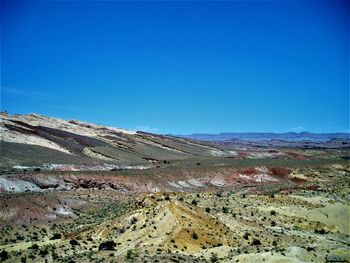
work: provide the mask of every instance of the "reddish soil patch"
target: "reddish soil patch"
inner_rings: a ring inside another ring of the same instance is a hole
[[[254,175],[258,173],[254,168],[247,168],[239,170],[240,173],[247,175]]]
[[[289,152],[287,152],[288,156],[292,159],[297,160],[306,160],[310,159],[310,157],[303,155],[295,153]]]
[[[302,178],[298,178],[294,177],[294,179],[293,177],[291,181],[297,184],[301,184],[306,182],[307,180]]]
[[[272,175],[279,176],[286,176],[290,174],[291,172],[291,170],[285,168],[277,167],[273,167],[269,168],[269,169]]]
[[[61,208],[65,207],[64,205],[64,201],[52,196],[45,195],[34,193],[36,194],[20,195],[14,196],[10,198],[4,197],[0,199],[0,209],[2,212],[0,219],[0,225],[11,224],[11,223],[28,225],[33,223],[51,220],[61,216],[59,212]]]
[[[319,190],[319,186],[315,185],[310,185],[312,186],[306,186],[305,189],[314,191],[318,191]]]
[[[241,159],[243,159],[247,157],[248,155],[248,153],[244,152],[239,152],[237,156],[236,157],[236,158]]]

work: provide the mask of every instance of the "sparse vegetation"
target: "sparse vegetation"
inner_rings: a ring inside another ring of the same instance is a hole
[[[40,182],[41,190],[37,192],[5,193],[0,194],[0,210],[9,218],[15,211],[17,216],[10,219],[2,218],[0,232],[0,261],[9,262],[213,262],[261,261],[272,262],[277,258],[295,258],[288,248],[295,247],[302,252],[296,260],[308,262],[322,262],[333,259],[346,260],[348,230],[345,226],[349,200],[349,166],[341,156],[348,156],[348,150],[281,147],[255,147],[251,145],[244,150],[236,145],[214,144],[208,143],[207,147],[217,147],[226,152],[233,150],[239,152],[236,157],[203,156],[203,150],[208,153],[208,149],[174,140],[139,134],[140,141],[131,135],[105,132],[114,139],[113,145],[94,145],[105,142],[105,138],[99,142],[83,137],[72,137],[77,140],[74,144],[68,137],[66,142],[80,148],[81,142],[96,146],[84,146],[105,157],[120,158],[120,162],[132,163],[152,165],[151,169],[133,170],[118,167],[102,171],[55,171],[28,169],[25,174],[11,167],[6,168],[13,181],[20,179],[32,183]],[[83,164],[88,166],[91,159],[79,156],[71,157],[57,152],[57,160],[51,150],[26,145],[22,146],[5,143],[5,156],[13,154],[15,161],[30,153],[37,156],[39,164],[43,162],[74,160],[74,164]],[[257,154],[277,154],[272,158],[245,158],[253,152]],[[142,159],[139,148],[148,149],[150,157]],[[180,151],[199,154],[189,158]],[[290,156],[295,156],[309,160],[294,160]],[[29,159],[28,164],[43,167]],[[166,147],[179,149],[168,152]],[[163,146],[160,152],[155,145]],[[143,143],[151,141],[152,147]]]

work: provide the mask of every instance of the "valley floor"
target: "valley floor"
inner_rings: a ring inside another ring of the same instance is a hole
[[[227,163],[219,158],[206,164],[202,161],[195,161],[193,166],[179,167],[175,165],[135,172],[127,171],[98,173],[92,172],[45,172],[4,175],[0,177],[3,190],[6,182],[8,191],[0,193],[0,260],[6,262],[283,262],[350,262],[349,200],[350,196],[350,165],[343,161],[294,165],[284,164],[273,166],[263,162],[239,166]],[[23,181],[35,187],[23,191]]]

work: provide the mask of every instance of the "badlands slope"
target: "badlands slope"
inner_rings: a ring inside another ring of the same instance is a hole
[[[287,147],[271,144],[263,146],[245,142],[244,145],[202,142],[179,138],[131,131],[75,121],[68,121],[36,115],[9,115],[1,113],[0,233],[0,261],[7,262],[262,262],[350,262],[349,198],[350,180],[349,148],[313,147],[309,148]]]
[[[215,147],[205,145],[178,138],[103,126],[85,122],[52,118],[36,114],[20,115],[9,115],[5,113],[0,113],[1,123],[0,129],[1,137],[1,165],[2,169],[18,166],[36,166],[55,169],[55,164],[76,164],[85,165],[85,169],[100,170],[96,165],[110,164],[106,169],[110,168],[113,163],[116,167],[126,165],[145,165],[157,163],[166,160],[179,160],[196,156],[231,155],[235,153],[225,152]],[[60,169],[74,169],[69,167],[61,166]],[[76,169],[83,169],[81,166]]]

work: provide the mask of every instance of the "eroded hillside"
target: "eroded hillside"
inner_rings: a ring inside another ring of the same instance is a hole
[[[349,216],[350,169],[348,148],[315,148],[283,147],[273,144],[264,146],[251,144],[241,145],[191,141],[186,139],[130,131],[74,121],[67,121],[35,115],[20,115],[10,116],[2,113],[2,124],[0,194],[0,260],[6,262],[261,262],[350,262],[349,247],[350,243]]]

